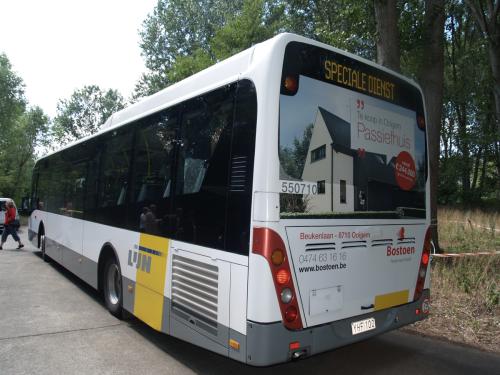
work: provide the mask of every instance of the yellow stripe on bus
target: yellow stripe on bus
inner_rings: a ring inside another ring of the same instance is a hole
[[[382,295],[375,296],[374,309],[375,311],[384,309],[408,303],[409,290],[404,290]]]
[[[168,239],[146,234],[140,234],[139,252],[141,261],[137,266],[136,281],[136,286],[134,302],[134,315],[156,330],[161,331],[162,325],[164,298],[164,288],[165,284],[167,260],[169,241]]]

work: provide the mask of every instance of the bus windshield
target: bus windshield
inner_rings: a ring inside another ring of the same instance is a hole
[[[427,173],[424,108],[420,91],[413,85],[397,76],[345,55],[321,48],[297,42],[287,44],[284,59],[280,100],[280,126],[279,145],[280,167],[280,218],[327,218],[331,217],[362,218],[425,218],[426,186]]]

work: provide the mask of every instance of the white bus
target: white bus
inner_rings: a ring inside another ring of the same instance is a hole
[[[250,365],[263,366],[305,357],[377,335],[425,318],[429,311],[429,188],[424,105],[420,88],[410,80],[373,63],[324,44],[292,34],[282,34],[242,52],[112,115],[98,133],[38,160],[33,173],[33,210],[29,222],[30,240],[41,249],[44,259],[51,258],[103,293],[106,307],[119,318],[124,309],[155,329]]]

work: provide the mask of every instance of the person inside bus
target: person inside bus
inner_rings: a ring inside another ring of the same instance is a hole
[[[0,250],[2,250],[3,246],[6,241],[9,234],[11,234],[14,240],[18,242],[18,246],[17,249],[21,249],[24,246],[16,232],[17,228],[15,224],[16,216],[16,209],[12,200],[8,200],[6,204],[5,221],[4,226],[4,230],[1,239]]]
[[[139,224],[139,228],[140,232],[145,232],[146,230],[146,223],[147,221],[146,216],[149,211],[149,208],[145,206],[146,207],[143,207],[140,215]]]
[[[145,232],[149,234],[153,234],[157,235],[158,233],[158,221],[156,217],[156,205],[152,204],[151,203],[148,210],[145,215]]]

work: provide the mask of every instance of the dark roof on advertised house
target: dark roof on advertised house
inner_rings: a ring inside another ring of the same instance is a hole
[[[339,152],[354,157],[354,172],[356,185],[365,185],[369,181],[375,181],[387,184],[394,185],[394,170],[395,158],[393,157],[387,165],[387,155],[374,153],[366,151],[360,158],[356,150],[351,149],[351,125],[337,116],[321,107],[318,108],[323,118],[332,140],[332,146],[336,152]]]
[[[318,108],[324,120],[329,133],[332,140],[332,145],[335,151],[345,153],[343,154],[352,155],[354,150],[351,150],[351,124],[321,107]]]

